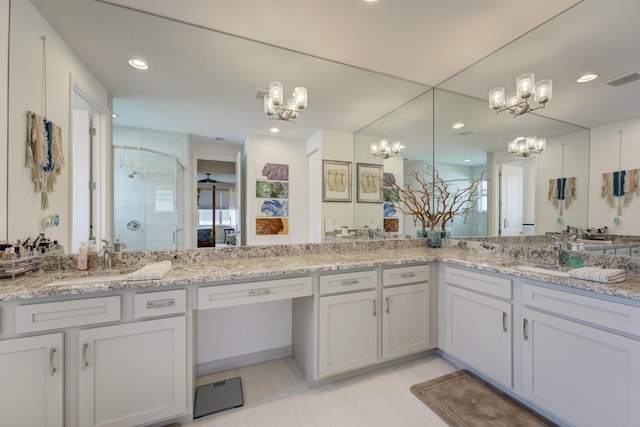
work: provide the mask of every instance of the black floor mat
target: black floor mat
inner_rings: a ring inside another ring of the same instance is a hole
[[[238,377],[230,379],[200,386],[196,388],[193,418],[195,419],[227,410],[243,406],[244,402],[243,398],[241,378]]]

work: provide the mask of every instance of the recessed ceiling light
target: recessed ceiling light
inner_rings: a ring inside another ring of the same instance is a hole
[[[578,83],[582,83],[591,81],[597,78],[598,76],[597,74],[591,73],[587,73],[589,74],[585,74],[579,77],[577,80]]]
[[[454,130],[455,129],[460,129],[464,127],[466,125],[463,123],[459,122],[457,123],[456,123],[452,126]]]
[[[378,0],[363,0],[366,2],[375,2]]]
[[[144,60],[137,58],[133,58],[128,61],[128,62],[130,66],[137,69],[144,70],[148,69],[148,65]]]
[[[117,118],[120,116],[116,113],[112,113],[112,118]]]
[[[279,133],[280,130],[276,127],[272,127],[270,130],[271,133]]]
[[[464,163],[468,163],[471,162],[471,159],[464,159],[463,161]]]

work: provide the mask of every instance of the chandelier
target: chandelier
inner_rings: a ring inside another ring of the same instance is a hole
[[[371,153],[374,157],[380,157],[384,159],[398,155],[404,147],[400,141],[393,141],[390,145],[388,139],[382,139],[377,143],[372,143],[370,147]]]
[[[535,136],[529,136],[527,137],[519,137],[509,142],[508,143],[508,152],[516,156],[525,158],[529,157],[533,154],[537,154],[542,152],[546,147],[546,138],[538,138]]]
[[[270,120],[281,120],[293,122],[299,117],[301,113],[307,106],[307,89],[303,87],[295,87],[292,98],[289,98],[285,105],[283,95],[283,85],[278,82],[271,82],[269,85],[269,93],[264,95],[264,111]]]
[[[535,77],[533,73],[527,73],[517,77],[516,82],[516,93],[511,93],[505,97],[505,87],[496,87],[489,92],[489,100],[490,108],[496,111],[496,114],[505,111],[509,111],[513,118],[528,112],[534,111],[540,108],[544,108],[547,102],[551,100],[552,96],[552,80],[547,79],[534,83]],[[538,105],[532,105],[529,101],[533,94],[533,100]]]

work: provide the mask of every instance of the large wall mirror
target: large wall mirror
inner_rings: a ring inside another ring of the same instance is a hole
[[[194,158],[235,162],[248,134],[267,135],[269,125],[255,90],[274,80],[283,80],[287,92],[299,83],[309,86],[309,108],[294,126],[283,126],[279,137],[304,141],[321,128],[355,135],[353,156],[342,160],[353,162],[355,190],[358,186],[357,165],[381,165],[401,183],[408,173],[433,163],[453,185],[462,185],[485,171],[489,177],[482,205],[473,213],[450,223],[452,236],[475,236],[544,233],[569,226],[586,227],[589,216],[589,182],[595,182],[589,174],[590,131],[571,124],[578,113],[562,105],[571,82],[555,80],[553,61],[547,60],[542,46],[560,45],[567,52],[567,28],[574,28],[582,10],[611,7],[595,2],[582,2],[432,88],[428,86],[186,24],[95,1],[68,0],[60,4],[46,0],[11,2],[11,53],[21,60],[10,61],[9,116],[9,142],[24,141],[24,111],[41,105],[42,56],[40,35],[45,28],[48,33],[49,80],[65,84],[49,84],[49,115],[70,133],[68,110],[74,84],[84,88],[92,77],[84,75],[81,63],[70,72],[56,66],[71,52],[93,69],[100,69],[100,61],[122,62],[122,70],[98,77],[113,91],[78,91],[78,105],[97,97],[100,105],[86,104],[103,116],[113,108],[120,115],[112,124],[121,127],[111,135],[111,119],[99,123],[110,145],[114,136],[151,129],[166,132],[155,139],[180,141],[160,148],[120,139],[118,144],[136,149],[115,151],[109,146],[98,151],[105,179],[97,184],[103,195],[92,207],[100,237],[116,237],[113,213],[113,175],[118,173],[125,188],[143,179],[141,165],[153,170],[143,156],[158,154],[138,147],[159,151],[170,172],[170,186],[183,194],[162,204],[182,203],[184,224],[174,226],[185,231],[166,232],[166,240],[196,247],[196,187],[198,179]],[[492,112],[485,97],[493,86],[513,86],[516,75],[534,71],[539,78],[554,78],[554,99],[548,109],[515,118]],[[24,166],[22,145],[20,151],[10,154],[8,224],[10,238],[30,236],[52,210],[42,212]],[[63,174],[57,192],[50,195],[50,203],[59,207],[60,227],[46,230],[53,237],[74,235],[69,228],[88,212],[86,185],[78,185]],[[122,54],[113,48],[114,41],[125,42],[138,35],[165,63],[156,63],[146,78],[120,79],[130,71]],[[362,200],[354,190],[352,205],[343,204],[355,228],[385,226],[384,200]],[[507,141],[530,134],[548,139],[544,153],[520,159],[507,153]],[[515,169],[522,182],[517,193],[527,196],[516,204],[515,218],[500,191],[500,173]],[[165,105],[158,88],[183,102],[198,106],[212,120],[204,120],[184,114],[188,110],[167,105],[162,114],[143,114],[153,106]],[[403,143],[402,155],[386,159],[371,156],[369,146],[381,139]],[[552,182],[572,177],[576,196],[570,204],[553,199]],[[396,216],[399,233],[416,235],[412,220]],[[183,47],[195,37],[204,48],[196,56]],[[223,125],[246,120],[245,132],[237,135]],[[600,90],[597,97],[605,105],[617,105],[615,96]],[[202,81],[196,93],[185,93],[184,79]],[[551,108],[564,114],[563,121],[544,117]],[[217,137],[224,139],[227,148],[210,149]],[[70,165],[87,152],[69,152]],[[179,120],[190,125],[181,128],[169,125]],[[608,15],[597,24],[607,25],[612,19]],[[120,226],[129,224],[131,218],[123,216]],[[603,40],[615,32],[602,30]],[[139,119],[128,121],[134,110]],[[223,119],[213,126],[213,117]],[[90,224],[81,225],[84,234]],[[170,194],[164,188],[157,194]],[[630,115],[638,116],[629,106]],[[454,130],[455,123],[465,124]]]

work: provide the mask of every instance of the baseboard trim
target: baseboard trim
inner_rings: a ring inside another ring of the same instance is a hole
[[[236,356],[229,358],[205,362],[197,364],[196,372],[197,376],[209,375],[213,373],[242,367],[269,361],[292,356],[292,345],[270,349],[248,354]]]

